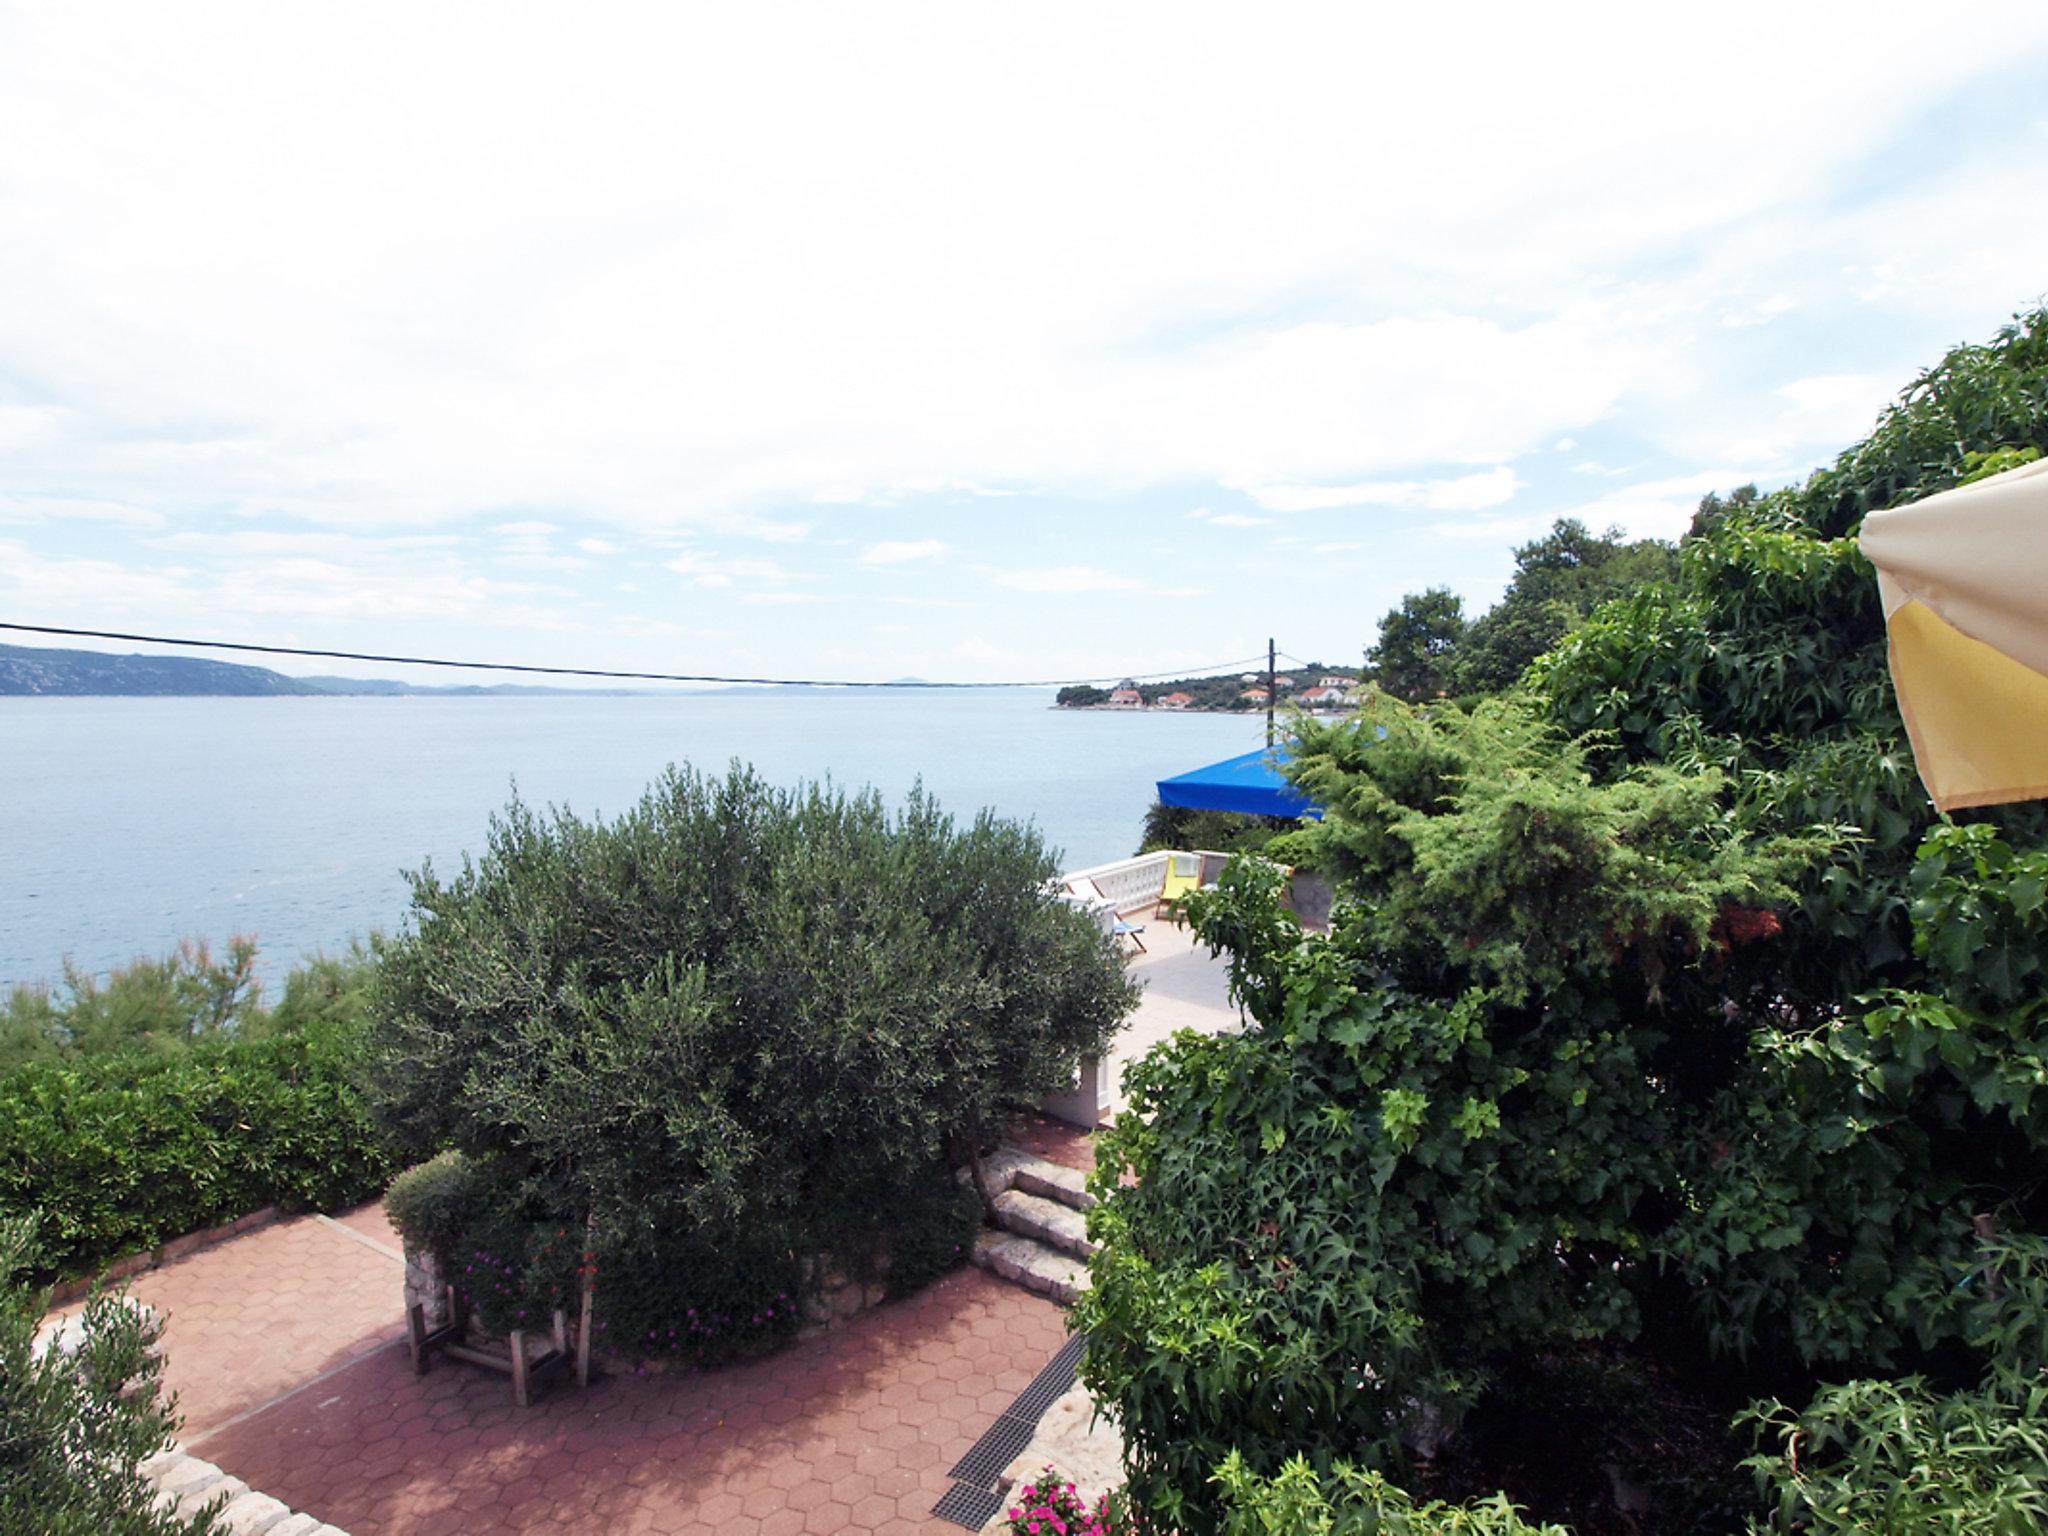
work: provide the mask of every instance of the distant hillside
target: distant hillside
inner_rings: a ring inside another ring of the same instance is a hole
[[[292,677],[263,667],[180,656],[120,655],[80,650],[0,645],[0,696],[397,696],[595,695],[624,693],[630,690],[589,690],[508,684],[469,684],[424,686],[386,680],[366,680],[332,676]]]
[[[86,696],[91,695],[146,696],[219,695],[246,696],[305,696],[328,691],[266,668],[186,657],[143,655],[116,655],[91,651],[0,645],[0,695]]]

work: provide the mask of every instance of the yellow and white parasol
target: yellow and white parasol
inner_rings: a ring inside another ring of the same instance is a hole
[[[1865,518],[1859,545],[1876,567],[1888,630],[1891,672],[1922,780],[1942,811],[2048,796],[2048,459]]]

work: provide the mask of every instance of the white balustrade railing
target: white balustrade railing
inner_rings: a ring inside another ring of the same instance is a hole
[[[1058,886],[1086,901],[1091,887],[1120,914],[1155,904],[1164,888],[1171,854],[1161,851],[1135,856],[1061,875]],[[1212,882],[1229,855],[1201,850],[1203,884]]]

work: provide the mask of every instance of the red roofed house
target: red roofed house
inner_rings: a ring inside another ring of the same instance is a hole
[[[1189,707],[1195,702],[1193,696],[1183,692],[1177,691],[1161,698],[1158,702],[1159,707],[1170,709],[1185,709]]]

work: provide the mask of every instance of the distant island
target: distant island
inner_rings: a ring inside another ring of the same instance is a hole
[[[637,691],[622,689],[584,689],[512,684],[468,684],[425,686],[396,681],[328,676],[295,677],[257,666],[181,656],[123,655],[81,650],[0,645],[0,696],[385,696],[622,695]]]
[[[396,696],[453,697],[732,697],[778,695],[829,695],[873,689],[939,686],[911,676],[882,683],[651,687],[582,687],[497,683],[422,685],[384,679],[361,679],[327,675],[292,676],[259,666],[182,656],[128,654],[0,644],[0,696],[186,697],[191,696],[287,697]]]
[[[1268,705],[1267,673],[1259,671],[1140,684],[1127,678],[1111,689],[1078,684],[1061,689],[1054,700],[1058,707],[1095,709],[1242,712],[1263,711]],[[1271,682],[1278,701],[1314,711],[1348,710],[1356,707],[1360,679],[1357,670],[1313,664],[1274,675]]]

